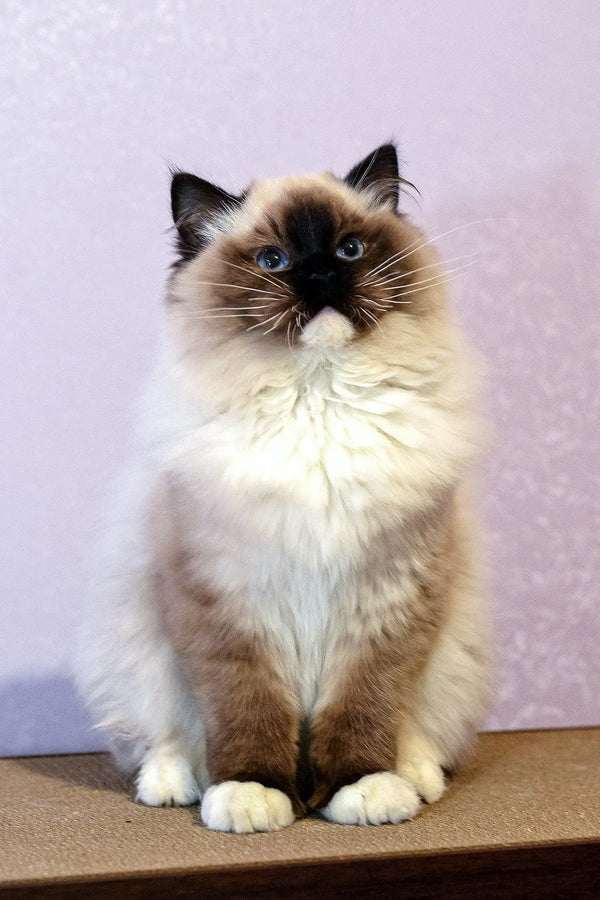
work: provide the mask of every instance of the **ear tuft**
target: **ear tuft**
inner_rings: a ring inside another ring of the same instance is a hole
[[[402,180],[399,174],[397,151],[393,144],[389,143],[380,146],[350,170],[344,179],[346,183],[356,190],[368,192],[378,204],[396,211],[399,198],[399,186]]]
[[[213,184],[192,174],[174,170],[172,174],[171,191],[171,207],[173,219],[178,232],[177,249],[182,260],[190,260],[207,245],[218,230],[219,223],[232,209],[241,205],[242,199],[230,194]]]

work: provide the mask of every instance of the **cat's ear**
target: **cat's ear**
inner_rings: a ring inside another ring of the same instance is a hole
[[[232,195],[213,184],[194,175],[174,170],[171,185],[171,205],[173,220],[178,232],[177,249],[182,259],[188,260],[194,257],[220,231],[223,220],[242,203],[242,198]]]
[[[393,144],[389,143],[379,147],[352,168],[345,178],[345,182],[356,190],[368,192],[378,204],[395,211],[398,204],[400,179],[397,151]]]

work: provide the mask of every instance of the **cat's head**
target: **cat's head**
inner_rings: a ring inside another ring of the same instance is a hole
[[[200,322],[222,336],[247,335],[249,339],[290,346],[324,340],[345,344],[381,330],[390,316],[422,315],[431,304],[432,291],[444,278],[422,236],[398,210],[400,178],[396,149],[389,143],[372,152],[342,179],[328,173],[254,182],[238,197],[198,177],[181,172],[174,173],[171,188],[172,210],[177,232],[178,255],[169,295],[173,309],[192,326]]]

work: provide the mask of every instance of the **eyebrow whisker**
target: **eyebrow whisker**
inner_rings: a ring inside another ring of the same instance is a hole
[[[399,252],[400,254],[404,252],[404,255],[396,254],[366,273],[364,277],[368,277],[378,271],[383,271],[395,262],[399,262],[407,256],[411,255],[426,246],[443,237],[447,236],[465,228],[488,222],[502,221],[502,218],[492,217],[488,217],[459,225],[442,233],[437,234],[415,247],[414,245],[418,243],[418,239],[410,244],[404,250]],[[423,236],[427,237],[432,232],[429,229]]]

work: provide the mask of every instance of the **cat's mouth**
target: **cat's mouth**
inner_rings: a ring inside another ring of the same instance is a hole
[[[354,328],[347,316],[330,306],[325,306],[310,319],[301,332],[299,340],[305,346],[323,350],[341,348],[351,340],[354,334]]]

